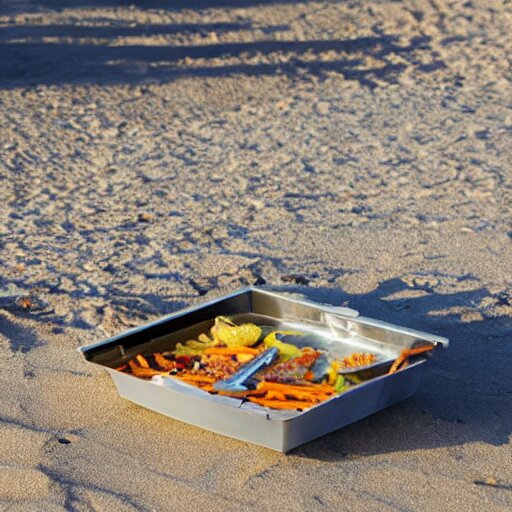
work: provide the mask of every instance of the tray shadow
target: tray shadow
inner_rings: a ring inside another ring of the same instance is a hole
[[[512,317],[486,318],[480,321],[465,322],[449,311],[478,303],[490,293],[484,289],[447,294],[429,293],[421,297],[385,300],[391,295],[409,288],[401,279],[393,279],[383,283],[375,290],[367,294],[353,295],[334,289],[287,286],[272,288],[276,291],[298,292],[315,301],[339,305],[345,303],[359,310],[362,315],[448,337],[451,345],[446,349],[438,351],[430,364],[417,394],[405,401],[296,449],[292,453],[298,456],[323,460],[337,460],[405,450],[450,447],[455,457],[464,457],[459,449],[464,443],[483,442],[497,446],[508,443],[512,430],[512,381],[510,377],[510,366],[512,362],[512,346],[507,342],[512,332]]]

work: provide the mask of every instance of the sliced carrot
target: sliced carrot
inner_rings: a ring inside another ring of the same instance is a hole
[[[249,392],[247,391],[236,391],[220,390],[215,392],[218,393],[216,394],[223,396],[227,396],[237,398],[243,398],[247,396]],[[212,389],[213,391],[213,387],[212,385]]]
[[[130,360],[128,363],[129,366],[132,371],[138,369],[140,369],[140,367],[134,360]]]
[[[389,374],[394,374],[397,370],[400,365],[405,361],[406,357],[403,353],[401,355],[396,358],[389,370],[388,373]]]
[[[284,401],[276,400],[270,400],[252,397],[249,397],[248,400],[252,402],[260,405],[266,407],[277,409],[306,409],[314,405],[310,402],[296,401],[288,400]]]
[[[126,364],[122,365],[118,367],[114,368],[115,370],[120,371],[124,371],[129,367],[127,366],[129,365]]]
[[[260,389],[257,389],[248,393],[248,396],[254,396],[265,399],[288,400],[298,400],[317,403],[326,400],[331,397],[331,395],[306,392],[300,392],[293,390],[285,390],[281,391]]]
[[[316,384],[300,385],[294,385],[284,384],[266,381],[263,381],[258,384],[257,389],[260,390],[267,390],[280,391],[284,393],[291,392],[305,392],[309,393],[330,394],[334,394],[334,388],[329,385]]]
[[[139,366],[132,360],[127,364],[129,365],[133,375],[137,377],[144,378],[150,378],[156,375],[160,375],[168,373],[166,372],[152,369]]]
[[[423,346],[405,350],[401,351],[403,352],[401,353],[408,357],[429,351],[434,349],[436,347],[433,345],[425,345],[427,346]]]
[[[193,382],[214,383],[215,379],[214,378],[202,375],[198,375],[181,373],[181,374],[177,375],[173,375],[173,377],[187,381]]]
[[[286,397],[284,393],[277,391],[267,391],[264,397],[264,399],[269,400],[278,400],[285,401]]]
[[[388,372],[388,374],[394,374],[398,369],[402,363],[412,356],[427,352],[434,349],[434,345],[428,345],[424,346],[411,349],[402,350],[401,354],[397,358],[393,363]]]
[[[329,396],[327,395],[316,394],[310,393],[300,393],[297,392],[293,393],[288,393],[286,394],[288,398],[291,398],[299,400],[317,402],[323,401],[329,398]]]
[[[175,363],[166,359],[163,355],[159,353],[156,353],[152,355],[154,355],[155,361],[159,367],[164,368],[164,369],[169,371],[175,369],[176,367]]]
[[[147,360],[141,355],[136,355],[135,358],[140,366],[144,368],[150,368],[150,366]]]
[[[401,365],[399,369],[400,371],[403,370],[409,366],[409,364],[408,360],[405,360],[403,364]]]

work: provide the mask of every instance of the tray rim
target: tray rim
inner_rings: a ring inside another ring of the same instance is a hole
[[[419,337],[438,346],[447,347],[449,343],[449,339],[445,337],[367,317],[359,315],[358,311],[352,309],[323,304],[304,298],[299,298],[287,293],[278,292],[254,286],[249,286],[211,299],[207,301],[192,305],[160,317],[102,340],[78,347],[77,351],[82,354],[84,358],[86,353],[102,346],[110,344],[123,338],[161,324],[171,319],[175,319],[209,306],[237,296],[253,292],[269,295],[281,299],[315,308],[354,322],[370,326],[391,330],[398,333]]]

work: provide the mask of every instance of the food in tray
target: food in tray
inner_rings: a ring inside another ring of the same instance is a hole
[[[427,345],[423,346],[402,350],[400,354],[393,363],[389,369],[388,374],[392,374],[399,370],[405,369],[408,365],[408,361],[409,357],[416,356],[430,351],[434,349],[434,345]]]
[[[341,370],[357,368],[362,367],[369,366],[376,362],[376,355],[368,353],[361,353],[357,352],[349,355],[340,360],[335,360],[333,363],[333,367],[336,370]]]
[[[226,317],[218,316],[208,334],[199,334],[198,339],[176,344],[174,351],[136,356],[127,363],[117,369],[143,379],[150,379],[156,375],[164,375],[175,378],[208,392],[241,398],[264,407],[279,409],[304,410],[333,397],[362,382],[361,377],[356,374],[341,376],[344,369],[366,368],[377,360],[375,354],[355,352],[340,360],[325,352],[308,346],[301,348],[283,341],[298,336],[307,341],[307,333],[278,330],[249,323],[237,325]],[[404,351],[393,367],[393,372],[411,356],[424,352],[424,348]]]

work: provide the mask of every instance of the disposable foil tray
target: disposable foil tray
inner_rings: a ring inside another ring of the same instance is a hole
[[[368,380],[343,393],[304,411],[284,411],[267,409],[241,399],[214,395],[181,383],[176,379],[165,377],[143,380],[115,369],[137,355],[172,350],[177,342],[194,339],[201,333],[207,332],[218,315],[230,316],[235,322],[251,322],[261,325],[271,325],[277,328],[311,333],[315,348],[322,349],[341,356],[357,351],[372,352],[383,364],[396,358],[404,348],[428,343],[438,346],[448,346],[448,339],[361,316],[353,309],[324,305],[286,294],[250,287],[171,314],[158,320],[97,343],[79,348],[87,361],[104,366],[110,374],[121,396],[137,404],[168,416],[214,432],[284,452],[350,424],[411,396],[417,391],[427,362],[427,357],[420,358],[404,369],[389,375],[384,371],[377,372]]]

